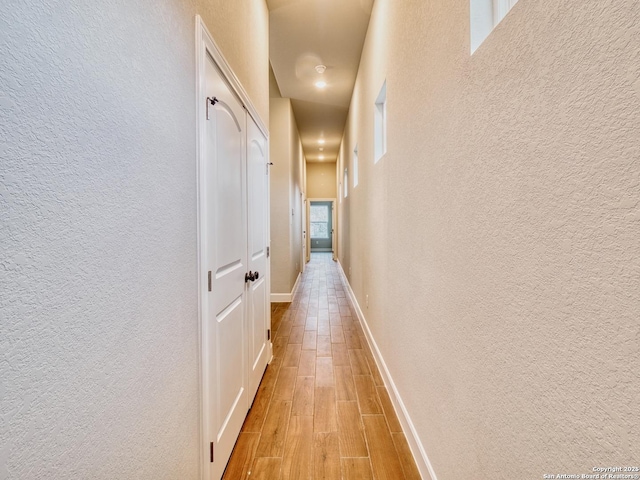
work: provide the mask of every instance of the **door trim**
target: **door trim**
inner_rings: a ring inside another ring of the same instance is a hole
[[[307,254],[310,259],[311,252],[310,219],[310,207],[312,202],[332,202],[332,254],[333,260],[337,260],[337,246],[336,242],[337,236],[337,214],[338,216],[336,198],[307,198],[307,219],[306,223],[307,233]]]
[[[300,273],[303,274],[305,270],[307,261],[308,263],[307,244],[308,231],[307,228],[307,219],[308,215],[307,208],[308,201],[306,197],[305,193],[301,193],[301,210],[304,216],[304,220],[301,225],[302,229],[301,236],[303,244],[301,251],[301,264]]]
[[[195,19],[196,51],[196,86],[195,90],[196,114],[196,154],[197,262],[199,344],[200,416],[199,432],[200,450],[200,479],[210,480],[211,471],[208,428],[209,416],[206,406],[211,402],[208,393],[208,367],[206,361],[209,355],[207,342],[206,319],[208,314],[206,301],[208,288],[206,270],[203,264],[203,245],[206,245],[206,230],[203,223],[207,213],[207,207],[203,197],[205,191],[204,158],[206,135],[206,115],[205,104],[206,68],[207,54],[211,57],[233,91],[238,97],[249,115],[253,118],[259,129],[266,136],[268,146],[269,135],[267,127],[250,100],[249,96],[230,66],[200,16],[196,15]]]

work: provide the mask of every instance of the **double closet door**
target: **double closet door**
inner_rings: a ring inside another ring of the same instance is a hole
[[[203,375],[204,391],[203,414],[205,419],[204,450],[210,462],[210,479],[217,480],[221,477],[268,362],[271,358],[268,270],[268,147],[267,140],[223,76],[213,59],[208,56],[205,67],[206,117],[205,137],[202,145],[204,162],[203,169],[201,225],[203,229],[201,254],[202,270],[207,275],[203,312]]]

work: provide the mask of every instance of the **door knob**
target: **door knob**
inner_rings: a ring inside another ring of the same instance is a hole
[[[255,273],[251,271],[249,273],[245,274],[245,283],[247,283],[249,281],[254,281],[258,279],[259,277],[259,272],[256,271]]]

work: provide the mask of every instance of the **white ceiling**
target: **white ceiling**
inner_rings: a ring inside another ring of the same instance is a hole
[[[374,0],[267,0],[270,13],[270,61],[282,96],[291,98],[293,108],[307,161],[321,161],[320,155],[325,155],[325,161],[335,161],[340,145],[366,33]],[[322,78],[327,84],[327,88],[319,89],[313,84]],[[318,73],[315,68],[319,63],[327,67],[323,74]],[[324,138],[326,142],[323,146],[318,143],[319,138]]]

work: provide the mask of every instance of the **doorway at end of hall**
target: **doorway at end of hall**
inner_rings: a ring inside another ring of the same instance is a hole
[[[333,252],[333,201],[310,201],[309,221],[310,235],[310,246],[311,252]]]

